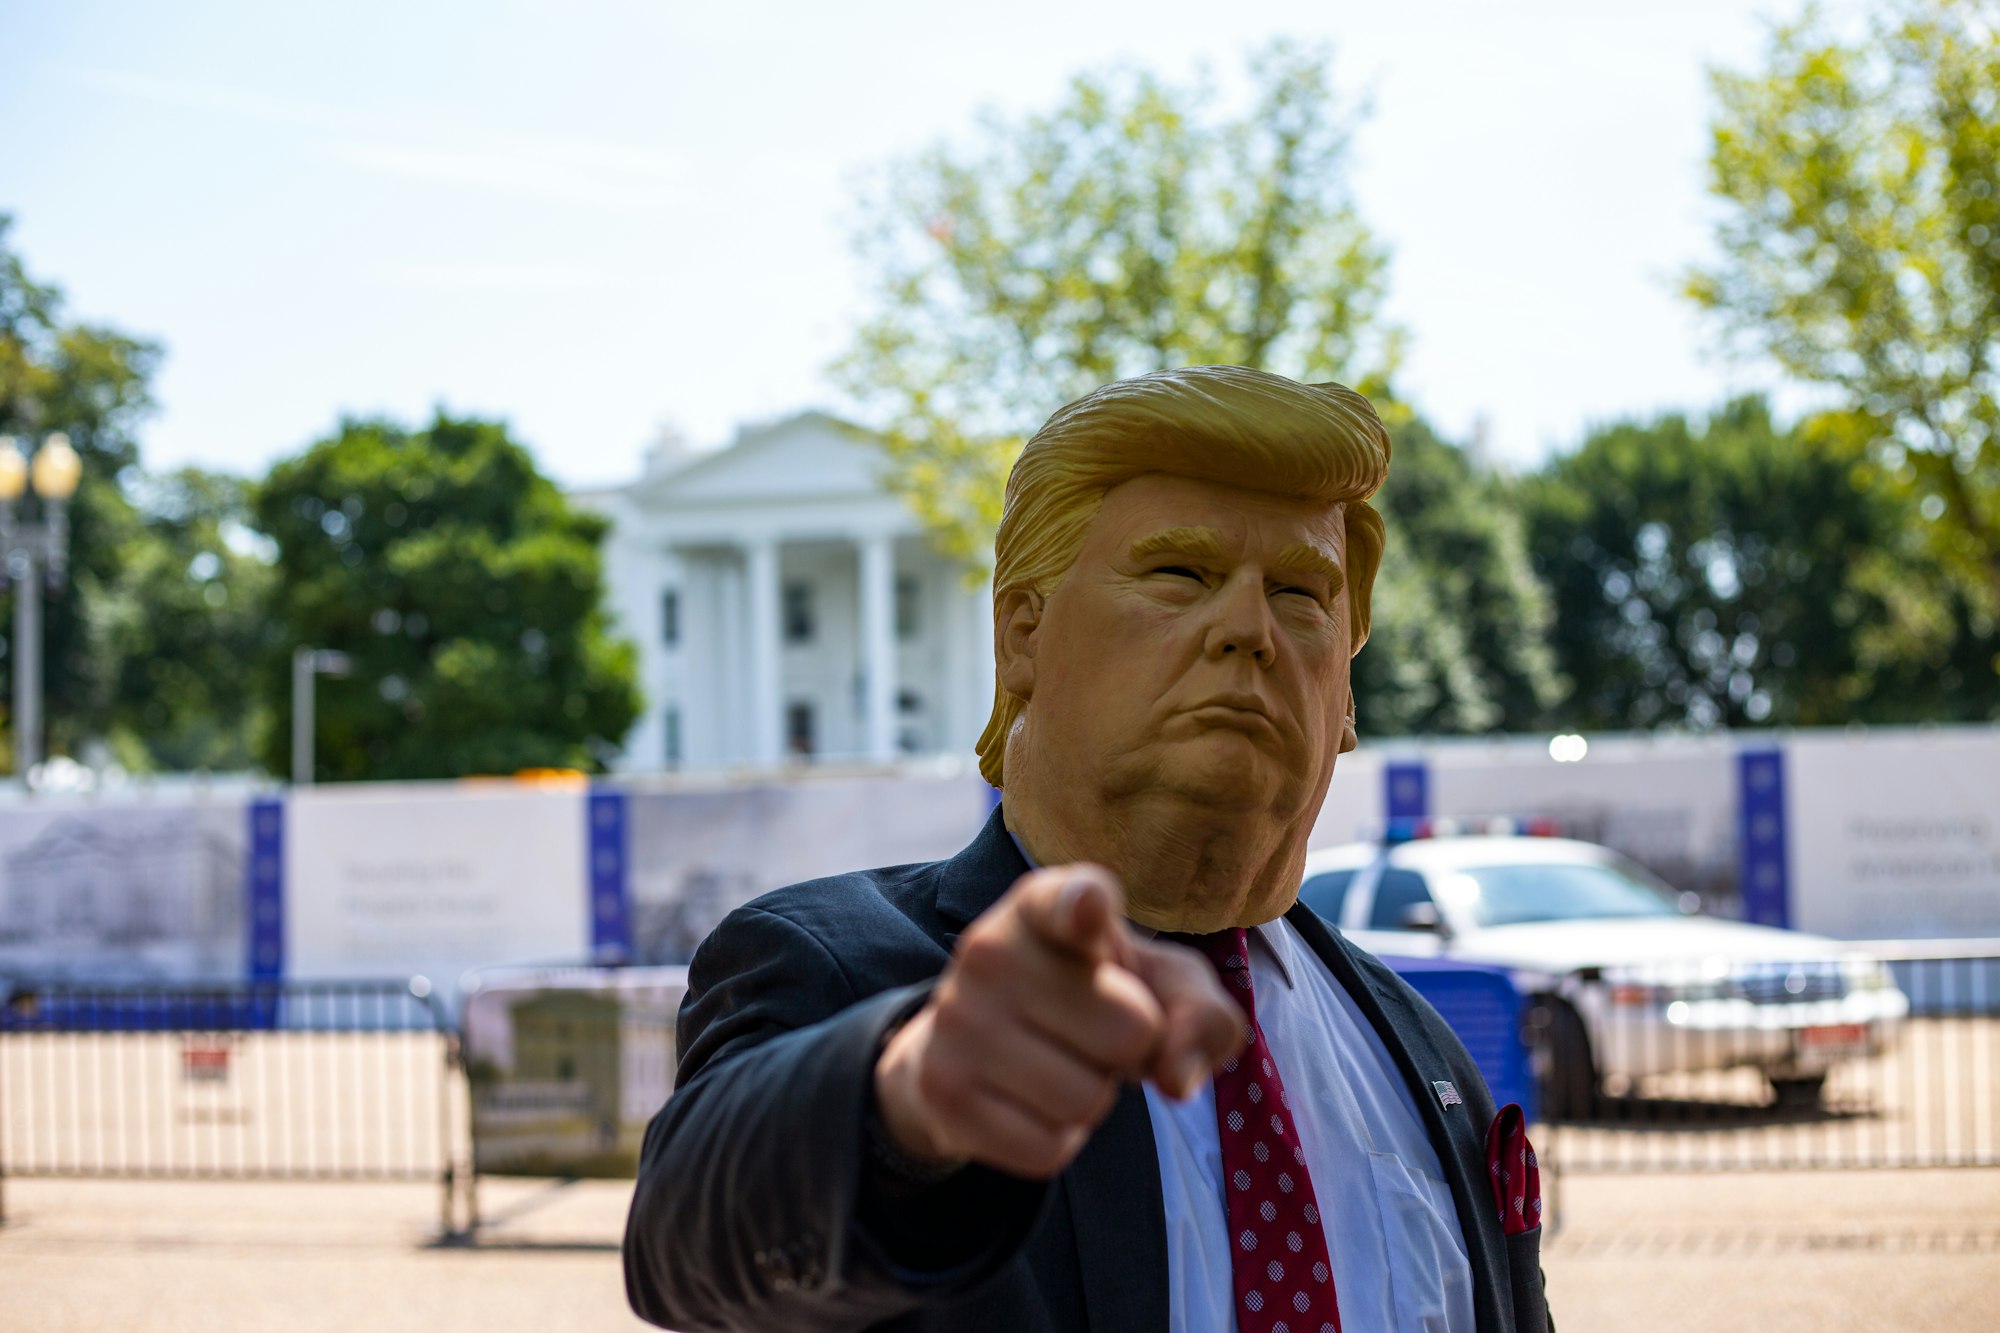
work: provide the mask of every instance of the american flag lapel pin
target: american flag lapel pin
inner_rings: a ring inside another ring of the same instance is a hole
[[[1443,1080],[1433,1081],[1433,1086],[1438,1096],[1442,1108],[1446,1108],[1463,1105],[1462,1098],[1451,1081]]]

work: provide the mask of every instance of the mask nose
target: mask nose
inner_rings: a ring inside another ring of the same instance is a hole
[[[1218,592],[1212,602],[1211,622],[1205,631],[1203,643],[1204,653],[1210,660],[1219,661],[1239,653],[1266,669],[1274,664],[1276,643],[1268,604],[1261,575],[1244,570],[1230,579]]]

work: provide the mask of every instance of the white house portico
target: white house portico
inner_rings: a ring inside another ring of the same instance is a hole
[[[615,767],[621,771],[773,767],[788,763],[885,763],[912,756],[947,754],[969,758],[991,705],[990,592],[930,547],[913,513],[881,485],[882,456],[855,429],[819,412],[744,430],[727,449],[700,455],[656,448],[636,483],[571,497],[613,521],[605,549],[609,598],[620,632],[638,643],[646,707]]]

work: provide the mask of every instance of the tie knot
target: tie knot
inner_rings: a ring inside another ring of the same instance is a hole
[[[1191,937],[1191,942],[1207,956],[1218,972],[1226,988],[1248,1013],[1254,1013],[1246,929],[1238,927],[1205,935]]]
[[[1248,970],[1247,932],[1245,928],[1238,927],[1203,935],[1189,937],[1191,942],[1207,956],[1218,971],[1226,975],[1230,972]]]

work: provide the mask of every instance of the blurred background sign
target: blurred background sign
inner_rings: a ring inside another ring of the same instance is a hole
[[[469,1089],[474,1170],[479,1174],[633,1178],[646,1125],[672,1091],[676,1058],[673,1023],[686,986],[685,967],[641,967],[612,972],[577,968],[488,973],[475,979],[465,998],[462,1017],[463,1055]]]

